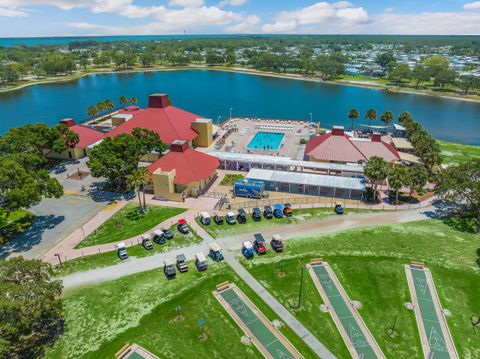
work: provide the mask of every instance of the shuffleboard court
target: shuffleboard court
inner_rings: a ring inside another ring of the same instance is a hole
[[[328,307],[331,315],[343,339],[353,358],[369,359],[382,358],[386,358],[348,297],[345,291],[336,277],[333,271],[326,262],[319,260],[313,260],[308,267],[309,272],[323,300]]]
[[[416,320],[420,335],[425,358],[442,359],[449,359],[458,358],[458,356],[442,310],[430,271],[419,263],[405,267],[409,289],[415,310]]]
[[[251,301],[233,284],[223,284],[218,286],[216,291],[212,292],[215,296],[251,340],[265,357],[271,359],[292,359],[303,358],[300,354],[286,338],[277,330]]]
[[[136,344],[129,345],[128,343],[123,347],[115,354],[115,358],[118,359],[159,359],[159,358],[150,352],[140,346]]]

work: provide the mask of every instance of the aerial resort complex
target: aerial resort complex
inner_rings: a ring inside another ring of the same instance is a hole
[[[480,359],[480,36],[462,33],[480,33],[480,2],[452,0],[448,6],[438,1],[407,2],[390,7],[373,2],[337,1],[307,2],[225,0],[117,1],[0,1],[0,299],[0,359],[347,359]],[[392,33],[388,35],[319,35],[325,33]],[[43,32],[73,36],[40,37]]]

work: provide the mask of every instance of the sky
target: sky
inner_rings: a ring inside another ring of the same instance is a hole
[[[378,0],[325,1],[293,0],[0,0],[0,37],[54,36],[107,35],[220,34],[403,34],[463,34],[480,35],[480,0]]]

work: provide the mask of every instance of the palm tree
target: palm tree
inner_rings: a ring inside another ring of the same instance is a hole
[[[106,110],[109,112],[109,117],[111,114],[111,112],[114,108],[114,104],[112,100],[108,99],[104,101],[104,105]]]
[[[119,103],[122,105],[127,105],[128,103],[128,98],[127,100],[126,96],[121,96],[119,99]]]
[[[408,174],[405,165],[396,165],[392,168],[388,170],[388,183],[389,187],[395,190],[395,204],[398,204],[399,191],[403,186],[408,184],[409,182]]]
[[[393,120],[393,113],[389,111],[385,111],[387,112],[383,112],[381,116],[381,121],[385,124],[383,125],[388,126]]]
[[[359,111],[356,109],[354,108],[349,111],[348,116],[351,119],[352,123],[352,131],[354,128],[354,122],[359,116]]]
[[[367,165],[365,166],[364,173],[372,183],[374,192],[374,202],[376,202],[376,197],[378,182],[383,181],[387,178],[388,172],[388,165],[386,161],[381,157],[373,156],[368,161]]]
[[[141,191],[145,195],[144,188],[144,184],[146,183],[148,174],[146,168],[138,168],[130,174],[126,176],[128,188],[135,190],[137,192],[139,203],[140,212],[144,212],[146,209],[145,196],[143,204],[142,203]]]
[[[376,120],[377,116],[377,113],[375,109],[370,109],[366,112],[365,116],[368,120],[368,125],[370,126],[372,120]]]
[[[87,112],[88,116],[92,118],[96,116],[97,112],[97,108],[94,106],[89,106]]]
[[[103,113],[104,110],[105,112],[105,106],[104,102],[98,102],[96,105],[97,113]]]
[[[130,100],[130,102],[132,105],[136,105],[137,103],[138,102],[136,97],[132,97]]]
[[[400,114],[398,118],[399,123],[403,123],[408,120],[412,120],[412,117],[410,113],[406,111]]]

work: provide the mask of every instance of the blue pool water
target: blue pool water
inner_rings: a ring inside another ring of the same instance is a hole
[[[265,132],[258,132],[250,142],[247,147],[247,149],[267,150],[274,151],[278,150],[283,139],[284,135],[283,133]]]

